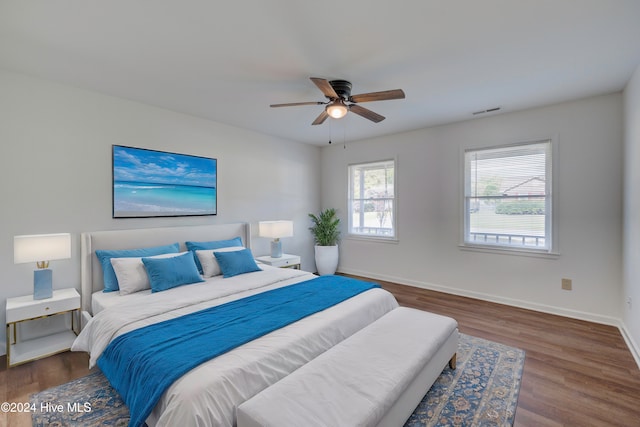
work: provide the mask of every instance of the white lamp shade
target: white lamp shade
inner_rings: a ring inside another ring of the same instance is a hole
[[[276,239],[285,237],[289,237],[293,236],[293,221],[282,220],[278,221],[263,221],[259,222],[259,237],[267,237]]]
[[[14,236],[14,264],[33,262],[38,262],[65,259],[71,258],[71,239],[69,233],[61,233],[57,234],[29,235]]]
[[[326,107],[326,111],[328,115],[335,119],[339,119],[343,117],[347,114],[348,110],[345,104],[341,101],[337,101],[331,104]]]

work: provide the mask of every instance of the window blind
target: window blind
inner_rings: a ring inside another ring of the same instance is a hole
[[[465,150],[464,244],[523,248],[550,251],[551,244],[551,140],[545,140],[528,143],[483,149]]]

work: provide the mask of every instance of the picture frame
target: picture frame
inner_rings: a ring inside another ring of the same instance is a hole
[[[213,158],[118,145],[112,145],[112,218],[165,217],[217,215],[217,159]]]

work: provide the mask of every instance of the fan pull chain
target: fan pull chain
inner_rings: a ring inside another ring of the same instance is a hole
[[[343,149],[346,149],[346,133],[347,121],[344,121],[343,124]]]

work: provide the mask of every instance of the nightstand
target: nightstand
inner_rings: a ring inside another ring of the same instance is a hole
[[[290,268],[301,269],[301,261],[300,256],[287,254],[283,254],[282,256],[277,258],[273,258],[270,256],[260,256],[255,259],[260,262],[271,266],[285,268]]]
[[[6,304],[7,368],[68,350],[69,350],[77,334],[75,328],[76,318],[80,311],[80,296],[75,288],[53,290],[53,297],[45,299],[34,300],[32,295],[6,299]],[[16,324],[50,316],[71,314],[71,329],[37,338],[20,341],[16,329]]]

